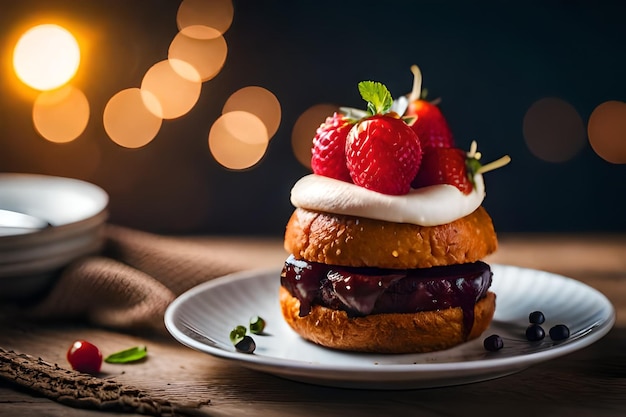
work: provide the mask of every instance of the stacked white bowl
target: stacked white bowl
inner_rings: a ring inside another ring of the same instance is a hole
[[[90,183],[75,179],[42,175],[14,173],[0,173],[0,301],[21,300],[43,294],[52,285],[62,269],[73,261],[81,257],[98,253],[103,247],[103,228],[108,215],[107,209],[109,200],[107,193],[99,187]],[[24,219],[43,222],[41,227],[28,225],[22,222]]]

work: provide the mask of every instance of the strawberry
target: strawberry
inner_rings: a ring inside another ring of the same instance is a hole
[[[413,130],[396,113],[386,113],[391,107],[393,101],[389,92],[385,86],[380,83],[367,81],[359,83],[359,90],[362,96],[368,103],[368,112],[371,116],[362,119],[350,129],[346,141],[346,159],[349,172],[354,183],[365,188],[385,194],[396,195],[401,195],[409,192],[411,183],[419,168],[422,156],[422,152],[419,139]]]
[[[413,89],[408,98],[409,103],[405,115],[409,117],[415,117],[416,119],[412,126],[419,138],[423,149],[442,147],[445,148],[454,147],[454,141],[452,133],[445,118],[437,105],[422,98],[421,83],[422,79],[420,70],[415,64],[410,68],[414,75],[414,82]]]
[[[482,174],[499,168],[509,163],[511,159],[508,155],[502,157],[497,160],[484,165],[479,161],[481,157],[481,153],[477,151],[477,143],[473,141],[470,148],[469,153],[457,148],[432,148],[428,149],[424,152],[420,169],[411,184],[412,188],[418,188],[432,185],[445,184],[453,185],[465,194],[470,194],[474,186],[474,176],[477,174]]]
[[[419,137],[424,149],[433,148],[449,148],[454,146],[454,140],[450,129],[445,119],[438,106],[422,99],[410,102],[407,112],[407,116],[413,116],[417,118],[411,127]]]
[[[353,124],[351,120],[339,113],[335,112],[331,117],[326,118],[325,122],[320,125],[313,139],[313,143],[311,163],[312,170],[316,174],[325,176],[348,182],[352,182],[346,163],[345,146],[346,138]]]
[[[428,149],[424,153],[420,169],[411,184],[412,188],[418,188],[432,185],[445,184],[456,186],[459,190],[465,194],[469,194],[472,190],[473,186],[467,171],[466,160],[466,154],[463,150],[456,148],[444,148],[441,147]]]

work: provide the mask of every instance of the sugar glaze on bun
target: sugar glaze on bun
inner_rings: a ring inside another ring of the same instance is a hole
[[[397,223],[296,208],[287,224],[284,243],[285,249],[297,258],[309,261],[335,265],[402,269],[421,268],[475,262],[497,250],[497,238],[491,218],[482,206],[472,213],[453,222],[438,226],[422,226],[405,223]]]
[[[299,317],[300,301],[281,286],[279,298],[283,316],[292,329],[305,339],[323,346],[340,350],[359,352],[398,354],[407,353],[423,353],[447,349],[478,337],[487,329],[494,315],[496,295],[489,291],[486,296],[477,302],[474,308],[474,323],[467,337],[463,325],[463,313],[460,307],[448,309],[408,313],[374,314],[361,317],[349,317],[345,311],[332,309],[318,305],[313,306],[310,313],[303,317]]]

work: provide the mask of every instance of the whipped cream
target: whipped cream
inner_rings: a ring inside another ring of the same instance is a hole
[[[482,174],[477,174],[474,178],[474,186],[472,191],[468,196],[452,185],[435,185],[411,190],[408,194],[399,196],[382,194],[350,183],[319,175],[311,174],[300,179],[291,190],[291,202],[295,207],[344,215],[349,215],[399,223],[409,223],[424,226],[434,226],[449,223],[470,214],[481,205],[485,197],[485,189]]]

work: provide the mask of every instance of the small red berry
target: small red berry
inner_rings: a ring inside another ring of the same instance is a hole
[[[411,70],[414,77],[413,88],[408,98],[409,104],[405,114],[407,116],[412,116],[416,118],[415,122],[412,124],[412,128],[419,137],[422,147],[425,152],[431,148],[449,148],[454,147],[454,142],[452,133],[445,118],[436,104],[429,102],[422,98],[422,75],[418,65],[412,65]]]
[[[74,370],[85,373],[96,374],[100,372],[103,357],[102,354],[98,348],[90,342],[82,340],[77,340],[72,344],[67,353],[67,359]]]
[[[448,124],[438,106],[422,99],[410,102],[406,114],[408,116],[415,116],[416,120],[411,126],[418,136],[420,140],[422,147],[425,151],[430,148],[439,148],[437,147],[449,148],[454,147],[454,142],[452,134]]]
[[[419,139],[413,130],[401,119],[389,114],[377,114],[359,122],[350,130],[346,142],[346,150],[347,164],[352,180],[355,184],[371,190],[390,195],[402,195],[410,192],[411,182],[419,169],[422,156],[422,152]]]
[[[467,171],[466,160],[467,156],[463,150],[456,148],[431,148],[424,152],[420,169],[411,184],[413,188],[418,188],[432,185],[445,184],[452,185],[456,187],[465,194],[471,193],[473,186]]]
[[[317,130],[313,140],[311,164],[312,169],[315,174],[333,178],[348,182],[352,182],[346,163],[345,146],[346,138],[353,124],[353,123],[342,114],[335,112],[333,116],[329,117],[320,126]]]
[[[476,174],[482,174],[499,168],[509,163],[511,159],[508,155],[487,164],[482,165],[479,160],[481,155],[477,150],[477,145],[475,141],[471,144],[470,149],[467,153],[460,149],[456,148],[429,148],[424,151],[421,167],[411,185],[414,188],[418,188],[432,185],[443,184],[448,184],[456,187],[465,194],[471,193],[474,185],[473,181]]]

